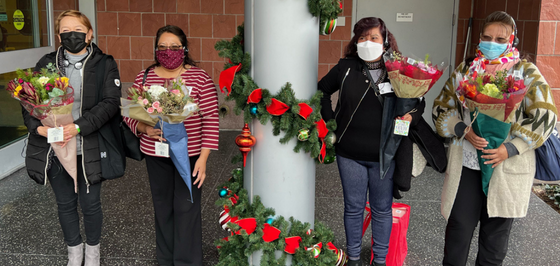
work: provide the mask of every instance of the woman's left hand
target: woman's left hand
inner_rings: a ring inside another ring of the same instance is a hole
[[[502,144],[496,149],[484,149],[483,152],[486,155],[482,155],[481,158],[485,159],[489,160],[484,163],[486,164],[492,164],[492,168],[494,168],[502,162],[509,157],[507,150],[504,144]]]
[[[407,113],[406,115],[405,113],[405,115],[401,117],[397,117],[397,119],[402,120],[404,120],[410,122],[412,121],[412,117],[411,115]]]
[[[195,165],[194,170],[192,174],[193,178],[195,176],[197,177],[193,184],[196,185],[198,182],[198,188],[202,188],[201,187],[206,177],[206,162],[207,162],[206,158],[201,157],[196,161]]]

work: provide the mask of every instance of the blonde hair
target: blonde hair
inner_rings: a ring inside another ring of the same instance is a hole
[[[67,10],[63,12],[57,17],[57,18],[55,22],[55,31],[57,35],[60,34],[60,23],[63,18],[68,17],[73,17],[77,18],[80,22],[82,24],[87,27],[87,31],[92,30],[92,26],[90,20],[84,14],[79,11],[75,10]],[[93,40],[93,35],[92,38]]]

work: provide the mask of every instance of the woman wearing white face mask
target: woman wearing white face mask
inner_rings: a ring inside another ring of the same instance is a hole
[[[369,201],[372,211],[372,234],[373,242],[372,251],[374,258],[371,265],[385,265],[392,225],[393,174],[395,170],[394,161],[384,177],[380,177],[380,143],[382,127],[383,103],[389,97],[395,97],[382,58],[383,53],[389,49],[399,52],[395,38],[387,29],[383,20],[373,17],[360,19],[353,28],[354,36],[346,47],[345,58],[340,60],[319,83],[317,88],[323,92],[321,113],[324,120],[336,119],[337,125],[337,141],[336,146],[337,161],[342,183],[345,203],[344,218],[347,241],[347,252],[350,259],[348,266],[361,265],[360,255],[362,238],[363,215],[369,189]],[[331,95],[339,90],[339,98],[335,111],[332,110]],[[418,120],[422,112],[418,112],[401,118],[413,122]]]
[[[507,252],[509,236],[514,219],[526,216],[535,170],[535,149],[543,144],[552,132],[557,118],[557,112],[548,84],[535,65],[519,58],[519,53],[515,47],[517,41],[515,23],[512,17],[505,12],[499,11],[489,15],[484,22],[475,59],[462,63],[451,76],[440,94],[434,101],[433,114],[437,132],[444,137],[453,138],[452,143],[460,143],[460,145],[450,145],[446,178],[442,192],[442,214],[447,220],[443,265],[466,265],[474,229],[480,221],[480,229],[476,265],[502,265]],[[496,149],[487,149],[488,140],[478,136],[466,126],[470,123],[470,111],[462,106],[455,92],[459,82],[458,75],[467,76],[475,72],[493,74],[502,70],[508,71],[508,75],[518,75],[524,78],[528,91],[518,109],[510,114],[511,127],[509,135],[501,146]],[[481,173],[476,150],[481,150],[486,155],[480,156],[488,160],[485,164],[491,164],[494,169],[488,188],[487,195],[483,192]]]

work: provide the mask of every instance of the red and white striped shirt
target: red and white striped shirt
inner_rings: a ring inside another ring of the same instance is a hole
[[[203,70],[197,67],[193,66],[180,76],[187,86],[192,86],[192,90],[190,96],[200,109],[197,114],[192,115],[183,121],[188,137],[188,150],[189,156],[195,156],[200,154],[202,148],[214,150],[218,150],[219,130],[218,103],[217,90],[210,76]],[[151,138],[146,134],[137,131],[138,121],[124,116],[124,120],[134,133],[140,137],[140,149],[145,155],[155,156],[155,142],[159,140]],[[163,85],[166,79],[162,78],[155,74],[153,67],[149,72],[144,85],[146,86],[157,85]],[[139,88],[142,84],[144,69],[136,77],[133,87]]]

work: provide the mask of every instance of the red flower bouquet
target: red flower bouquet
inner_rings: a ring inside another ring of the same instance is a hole
[[[392,86],[395,93],[399,98],[419,98],[426,94],[439,79],[448,66],[447,63],[443,62],[439,64],[432,64],[432,62],[428,61],[429,56],[428,54],[423,62],[409,57],[404,57],[400,54],[394,52],[391,54],[384,54],[385,63]]]
[[[475,72],[473,75],[465,77],[462,81],[460,76],[457,77],[460,82],[456,92],[463,105],[471,111],[472,130],[478,135],[489,142],[485,149],[497,149],[508,137],[511,125],[508,121],[511,113],[516,110],[523,99],[527,91],[524,80],[520,77],[515,78],[504,71],[497,71],[495,76],[486,73],[479,75]],[[489,183],[493,173],[493,169],[491,164],[485,164],[486,159],[482,158],[483,152],[477,149],[478,160],[482,175],[482,189],[487,196]]]
[[[516,110],[524,97],[527,91],[524,80],[520,77],[515,78],[504,70],[496,72],[495,76],[486,73],[479,75],[476,73],[466,77],[458,83],[457,94],[465,107],[472,111],[478,107],[478,111],[501,121],[506,121],[509,117],[512,111]]]

